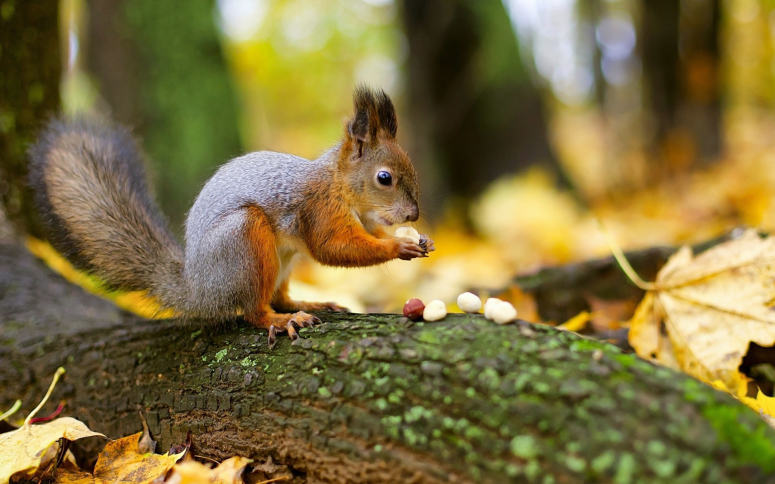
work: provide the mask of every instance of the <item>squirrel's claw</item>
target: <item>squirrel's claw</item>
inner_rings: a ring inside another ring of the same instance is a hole
[[[420,240],[419,244],[426,252],[431,252],[435,250],[435,245],[432,239],[430,239],[427,235],[421,234],[420,236]]]
[[[267,328],[268,332],[268,343],[270,350],[274,347],[277,341],[277,334],[286,332],[291,340],[296,342],[300,337],[299,332],[300,328],[311,327],[322,322],[319,318],[311,314],[301,311],[292,314],[282,313],[273,313],[270,320],[265,320],[267,324],[259,326]]]
[[[297,331],[298,325],[294,320],[290,320],[287,324],[286,327],[288,334],[289,338],[293,341],[298,340],[299,336]]]
[[[276,342],[277,327],[275,326],[270,326],[268,330],[268,345],[269,349],[271,349],[275,346]]]

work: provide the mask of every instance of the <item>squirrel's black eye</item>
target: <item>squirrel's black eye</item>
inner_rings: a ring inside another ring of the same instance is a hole
[[[392,183],[392,176],[389,172],[382,170],[384,171],[379,171],[377,174],[377,181],[382,185],[386,186],[390,186]]]

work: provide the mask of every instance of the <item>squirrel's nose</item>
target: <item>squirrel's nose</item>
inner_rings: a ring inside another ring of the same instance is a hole
[[[406,221],[417,221],[419,217],[419,209],[417,205],[413,204],[409,212],[406,216]]]

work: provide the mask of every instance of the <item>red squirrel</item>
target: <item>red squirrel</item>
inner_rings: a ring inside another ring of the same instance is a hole
[[[292,339],[298,338],[297,329],[319,323],[320,319],[307,311],[346,310],[333,303],[297,302],[288,297],[288,277],[297,254],[306,254],[323,264],[343,267],[369,266],[398,258],[405,260],[427,256],[435,244],[424,235],[419,243],[388,235],[382,227],[419,219],[419,189],[415,170],[406,152],[396,143],[397,121],[393,103],[385,93],[358,86],[354,93],[354,114],[346,124],[342,141],[312,161],[289,154],[263,151],[243,155],[223,164],[204,186],[187,215],[184,247],[176,241],[147,188],[140,149],[126,129],[93,119],[52,120],[31,150],[30,180],[50,230],[50,242],[79,267],[101,278],[109,287],[130,290],[147,290],[163,307],[176,309],[182,316],[215,320],[233,318],[241,311],[249,323],[269,330],[270,345],[274,344],[277,332],[287,332]]]

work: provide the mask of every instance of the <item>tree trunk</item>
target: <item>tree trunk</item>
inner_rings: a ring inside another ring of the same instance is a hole
[[[19,231],[28,232],[40,236],[42,232],[33,201],[33,195],[27,184],[27,148],[35,139],[43,121],[59,110],[60,51],[59,46],[59,2],[55,0],[32,1],[16,0],[0,1],[0,203],[8,218]]]
[[[476,2],[461,0],[404,0],[399,4],[408,45],[407,70],[407,93],[413,145],[411,151],[419,172],[423,173],[425,206],[437,214],[445,207],[439,202],[454,197],[466,204],[492,181],[504,174],[517,172],[533,165],[541,165],[551,172],[561,185],[570,185],[549,144],[546,118],[540,92],[533,84],[521,58],[516,37],[503,3],[498,1]]]
[[[111,437],[126,435],[142,427],[136,411],[141,410],[162,449],[183,441],[191,430],[195,454],[221,459],[238,453],[262,462],[270,458],[294,474],[296,482],[499,482],[532,480],[626,482],[708,482],[775,479],[775,433],[748,408],[686,376],[650,364],[608,345],[549,327],[524,323],[499,326],[478,316],[452,315],[438,323],[412,323],[396,315],[320,314],[326,322],[317,328],[302,330],[303,339],[294,344],[283,338],[272,351],[267,348],[266,334],[240,322],[212,325],[140,320],[64,282],[17,246],[0,246],[0,409],[22,397],[27,411],[40,399],[56,367],[63,364],[68,372],[52,398],[67,401],[66,412]]]
[[[646,124],[651,173],[654,178],[665,178],[687,170],[698,161],[713,161],[721,152],[721,90],[719,81],[720,59],[719,31],[721,23],[721,5],[719,0],[703,2],[679,2],[672,0],[641,0],[640,43],[643,67],[644,95],[649,118]]]

